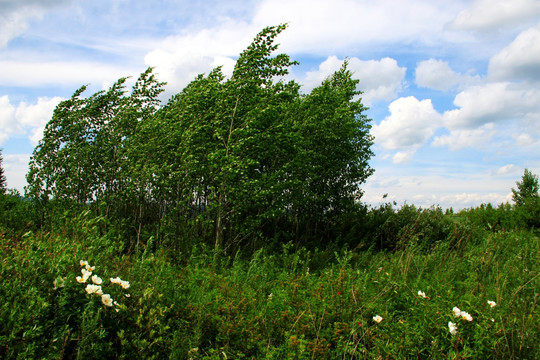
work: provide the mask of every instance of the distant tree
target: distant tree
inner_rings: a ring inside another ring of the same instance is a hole
[[[5,194],[7,189],[7,184],[5,175],[3,167],[3,162],[2,149],[0,149],[0,194]]]
[[[513,201],[519,206],[526,205],[527,201],[537,199],[539,195],[538,193],[539,189],[539,180],[538,175],[534,174],[527,169],[525,169],[521,182],[516,182],[517,189],[512,188],[513,197]]]

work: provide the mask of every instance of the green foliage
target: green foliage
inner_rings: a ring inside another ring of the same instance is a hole
[[[456,247],[450,239],[440,241],[436,221],[445,221],[436,208],[426,212],[410,207],[399,210],[409,235],[412,223],[434,228],[420,235],[435,237],[399,245],[393,252],[308,250],[287,244],[278,251],[259,250],[251,256],[231,256],[201,245],[176,262],[164,251],[147,251],[130,256],[123,255],[108,233],[103,233],[103,219],[86,212],[65,225],[58,234],[28,233],[19,241],[0,235],[0,295],[4,300],[0,306],[0,358],[101,358],[256,359],[429,358],[537,358],[540,354],[538,343],[538,259],[540,240],[535,232],[522,230],[473,233],[477,237]],[[89,260],[94,274],[102,278],[101,290],[117,302],[111,307],[105,305],[99,295],[86,293],[85,288],[92,279],[80,284],[75,276],[84,277],[79,260]],[[129,281],[130,287],[126,289],[108,280],[117,276]],[[455,317],[454,306],[470,314],[473,321]],[[448,322],[456,323],[456,336],[449,332]],[[383,318],[379,323],[374,319],[377,315]],[[487,300],[497,303],[492,308]],[[427,250],[421,244],[430,244]]]
[[[527,169],[525,169],[521,182],[516,182],[517,189],[512,188],[513,197],[512,197],[517,206],[522,206],[529,201],[538,199],[539,195],[538,193],[539,187],[539,182],[538,175],[534,174]]]
[[[125,78],[120,79],[108,90],[83,99],[84,85],[71,98],[58,105],[31,160],[27,192],[41,208],[44,219],[54,211],[91,209],[98,214],[107,216],[121,231],[129,252],[153,238],[157,244],[165,244],[187,252],[195,238],[233,253],[242,246],[251,245],[255,250],[271,238],[281,242],[295,238],[310,239],[319,236],[335,219],[354,206],[362,194],[359,187],[373,171],[367,162],[373,154],[370,148],[374,140],[369,134],[370,125],[357,90],[358,80],[354,80],[346,64],[309,94],[299,94],[300,84],[283,79],[295,63],[285,54],[272,55],[279,46],[273,42],[287,25],[264,28],[239,56],[232,76],[226,80],[219,67],[207,74],[200,75],[159,109],[157,98],[162,89],[149,70],[142,74],[128,97],[125,93]]]

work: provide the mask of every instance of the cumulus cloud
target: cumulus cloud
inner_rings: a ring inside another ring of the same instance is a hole
[[[204,29],[195,33],[171,36],[167,38],[153,50],[146,54],[144,60],[146,65],[155,67],[160,79],[169,83],[168,91],[178,92],[197,76],[202,73],[207,73],[217,66],[223,66],[223,72],[227,75],[231,75],[235,64],[234,57],[249,45],[256,34],[260,30],[243,23],[239,24],[232,21],[227,21],[219,27]]]
[[[388,57],[378,60],[369,60],[365,61],[354,57],[348,59],[349,64],[348,69],[353,72],[353,77],[360,80],[359,89],[364,92],[361,97],[365,105],[369,105],[378,100],[392,100],[402,90],[406,67],[399,67],[396,60]],[[319,66],[317,70],[307,72],[303,84],[303,90],[308,92],[320,84],[325,79],[341,68],[344,61],[336,56],[330,56],[323,62]]]
[[[287,52],[326,54],[345,50],[362,45],[385,42],[401,43],[405,42],[432,43],[442,36],[443,25],[451,20],[463,6],[461,1],[437,1],[414,0],[407,1],[395,0],[381,0],[377,1],[365,0],[335,0],[331,2],[324,0],[265,0],[258,6],[253,22],[257,26],[286,22],[290,23],[291,31],[283,35],[282,43]]]
[[[458,73],[452,70],[447,61],[432,59],[419,62],[415,72],[415,81],[418,86],[437,90],[446,91],[457,87],[461,87],[479,81],[479,77],[477,76],[466,75]]]
[[[9,98],[6,94],[5,96],[0,97],[0,128],[3,130],[0,133],[0,144],[8,140],[10,136],[17,134],[17,135],[26,134],[32,145],[36,145],[42,137],[44,127],[51,118],[55,108],[63,99],[59,97],[48,98],[44,97],[39,97],[36,104],[28,104],[24,102],[19,103],[17,107],[11,104]]]
[[[437,147],[444,146],[448,146],[450,150],[455,151],[464,149],[470,147],[476,147],[480,148],[487,143],[496,133],[494,123],[489,123],[475,129],[453,130],[449,134],[440,136],[434,138],[432,145]]]
[[[476,0],[471,6],[461,11],[453,21],[449,24],[450,28],[460,30],[489,31],[500,29],[522,24],[526,21],[537,18],[540,14],[540,2],[536,0]]]
[[[527,81],[533,80],[537,81],[540,80],[540,25],[535,26],[520,33],[513,42],[490,59],[489,66],[489,73],[490,77],[496,80],[513,80],[517,79]]]
[[[75,1],[73,0],[2,0],[0,3],[2,10],[0,13],[0,48],[5,47],[10,40],[22,34],[27,28],[28,22],[34,19],[41,19],[46,12],[55,7],[63,6],[67,3]]]
[[[402,152],[395,155],[394,161],[398,162],[402,162],[410,159],[412,155],[410,151],[414,151],[427,142],[433,134],[436,129],[441,126],[441,116],[434,108],[430,100],[426,99],[420,101],[411,95],[410,97],[400,98],[392,102],[389,106],[390,115],[383,120],[379,125],[372,125],[371,134],[375,136],[375,143],[389,150],[398,150]]]
[[[533,114],[540,114],[540,90],[517,84],[506,82],[495,82],[472,86],[459,93],[455,98],[454,103],[458,108],[444,112],[444,122],[447,128],[451,129],[469,128],[469,129],[483,126],[484,124],[516,119]]]

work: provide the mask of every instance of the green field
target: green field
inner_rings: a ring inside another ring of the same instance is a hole
[[[105,219],[84,213],[53,232],[30,231],[21,235],[6,230],[0,231],[0,324],[0,359],[96,359],[100,358],[243,359],[540,359],[539,334],[539,236],[536,230],[520,228],[499,230],[500,225],[481,226],[490,212],[484,207],[453,215],[443,215],[439,209],[420,210],[409,207],[395,212],[375,234],[399,241],[393,249],[377,249],[376,243],[350,250],[329,244],[326,248],[307,248],[288,243],[271,251],[263,248],[251,253],[224,254],[203,246],[194,246],[191,252],[178,254],[163,248],[152,251],[149,246],[142,246],[131,255],[126,255],[118,241],[103,230]],[[86,260],[101,279],[103,292],[110,294],[115,303],[109,308],[99,296],[85,292],[87,283],[78,283],[76,276],[82,277],[80,260]],[[452,225],[446,238],[426,238],[438,233],[433,219]],[[130,283],[127,290],[109,280],[117,276]],[[454,315],[454,306],[471,315],[472,321]],[[449,321],[458,328],[454,336],[450,331]],[[492,212],[507,214],[501,208]]]

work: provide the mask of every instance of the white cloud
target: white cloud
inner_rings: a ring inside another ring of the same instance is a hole
[[[3,165],[7,181],[7,187],[17,189],[21,194],[24,193],[24,187],[27,183],[25,177],[28,170],[28,165],[30,157],[30,154],[3,154]]]
[[[390,100],[396,97],[402,88],[406,69],[405,67],[399,67],[396,60],[388,57],[378,60],[369,60],[365,61],[354,57],[348,59],[349,63],[348,69],[353,72],[353,77],[360,80],[359,89],[364,92],[361,96],[363,104],[368,106],[378,100]],[[302,82],[304,91],[309,92],[336,71],[340,69],[344,61],[336,56],[330,56],[323,62],[319,66],[317,70],[307,72],[305,77]]]
[[[490,31],[517,25],[524,23],[528,20],[537,18],[540,14],[540,2],[536,0],[476,0],[471,6],[461,11],[457,16],[450,24],[451,28],[459,30],[471,30]]]
[[[454,104],[460,108],[444,112],[444,120],[446,127],[452,130],[464,128],[476,128],[488,123],[493,123],[508,120],[512,120],[528,116],[540,114],[540,90],[536,88],[505,82],[499,82],[495,83],[489,83],[482,85],[472,86],[461,92],[455,97]]]
[[[391,150],[401,150],[403,153],[396,156],[393,161],[403,161],[411,158],[410,151],[415,150],[426,143],[433,134],[436,129],[441,126],[441,115],[434,109],[430,99],[418,101],[415,97],[411,96],[410,97],[400,98],[392,102],[389,106],[390,115],[383,120],[379,125],[372,125],[371,134],[375,136],[375,143]]]
[[[513,164],[507,164],[509,165],[505,165],[497,169],[495,172],[496,175],[505,175],[510,174],[515,175],[519,175],[521,168]]]
[[[253,22],[256,26],[264,26],[286,22],[290,23],[291,30],[284,34],[281,41],[287,52],[325,54],[356,48],[362,45],[378,43],[403,43],[415,41],[417,43],[433,43],[443,35],[443,25],[451,20],[463,7],[463,1],[387,0],[372,1],[368,0],[335,0],[330,2],[326,0],[266,0],[258,7]]]
[[[6,141],[11,135],[18,134],[27,134],[31,144],[35,146],[42,137],[44,127],[51,118],[55,108],[63,99],[59,97],[47,98],[41,96],[35,104],[29,104],[22,102],[16,107],[12,105],[7,95],[0,97],[0,126],[3,130],[0,134],[0,144]]]
[[[530,134],[526,133],[523,133],[516,135],[514,138],[516,142],[517,145],[521,147],[522,146],[526,146],[530,145],[535,144],[538,140],[532,137]]]
[[[28,26],[28,22],[34,19],[41,19],[46,12],[53,8],[63,6],[67,3],[75,1],[73,0],[2,0],[0,3],[1,7],[0,16],[0,48],[5,47],[10,40],[24,33]]]
[[[14,121],[15,115],[15,109],[11,103],[10,104],[9,96],[5,95],[0,98],[0,145],[9,139],[9,134],[16,133],[21,131],[18,123]]]
[[[492,57],[489,63],[489,74],[491,78],[498,80],[509,80],[518,79],[526,81],[535,80],[540,80],[540,25],[524,31],[518,35],[514,41],[496,55]]]
[[[415,73],[416,79],[416,84],[419,86],[443,91],[447,91],[456,87],[461,87],[465,85],[473,83],[479,80],[478,76],[463,75],[456,72],[451,69],[447,61],[432,59],[431,59],[418,63]]]
[[[140,69],[130,68],[123,65],[110,65],[102,63],[84,62],[75,61],[73,62],[30,62],[5,60],[0,62],[0,85],[8,86],[27,87],[39,87],[51,85],[67,85],[79,87],[84,84],[100,85],[105,81],[116,82],[120,77],[131,76],[137,77],[145,69]]]
[[[405,164],[410,162],[414,156],[415,150],[410,150],[408,151],[399,151],[392,156],[392,162],[396,164]]]
[[[249,45],[256,34],[261,29],[256,29],[246,24],[227,21],[219,27],[204,30],[191,34],[183,34],[166,38],[157,48],[147,53],[144,59],[146,65],[156,67],[156,71],[159,75],[160,80],[168,82],[167,92],[178,92],[197,76],[202,73],[207,73],[217,66],[223,66],[223,72],[227,75],[231,75],[234,68],[235,61],[233,58]]]
[[[374,176],[369,178],[364,186],[365,194],[362,200],[373,205],[377,205],[389,201],[396,201],[399,205],[412,202],[417,206],[421,206],[425,208],[435,205],[439,205],[444,208],[452,207],[456,210],[477,206],[483,203],[490,203],[497,205],[511,200],[511,189],[515,184],[515,180],[519,179],[519,171],[515,179],[509,178],[508,174],[498,175],[489,169],[479,170],[474,173],[461,171],[454,173],[449,169],[445,169],[443,173],[437,174],[421,172],[411,175],[411,168],[394,166],[390,168],[378,169]],[[387,198],[382,198],[383,194],[388,194]]]
[[[488,142],[496,133],[494,123],[489,123],[475,129],[453,130],[447,135],[438,136],[434,138],[432,145],[437,147],[444,146],[448,146],[450,150],[455,151],[470,147],[475,147],[480,148]]]

